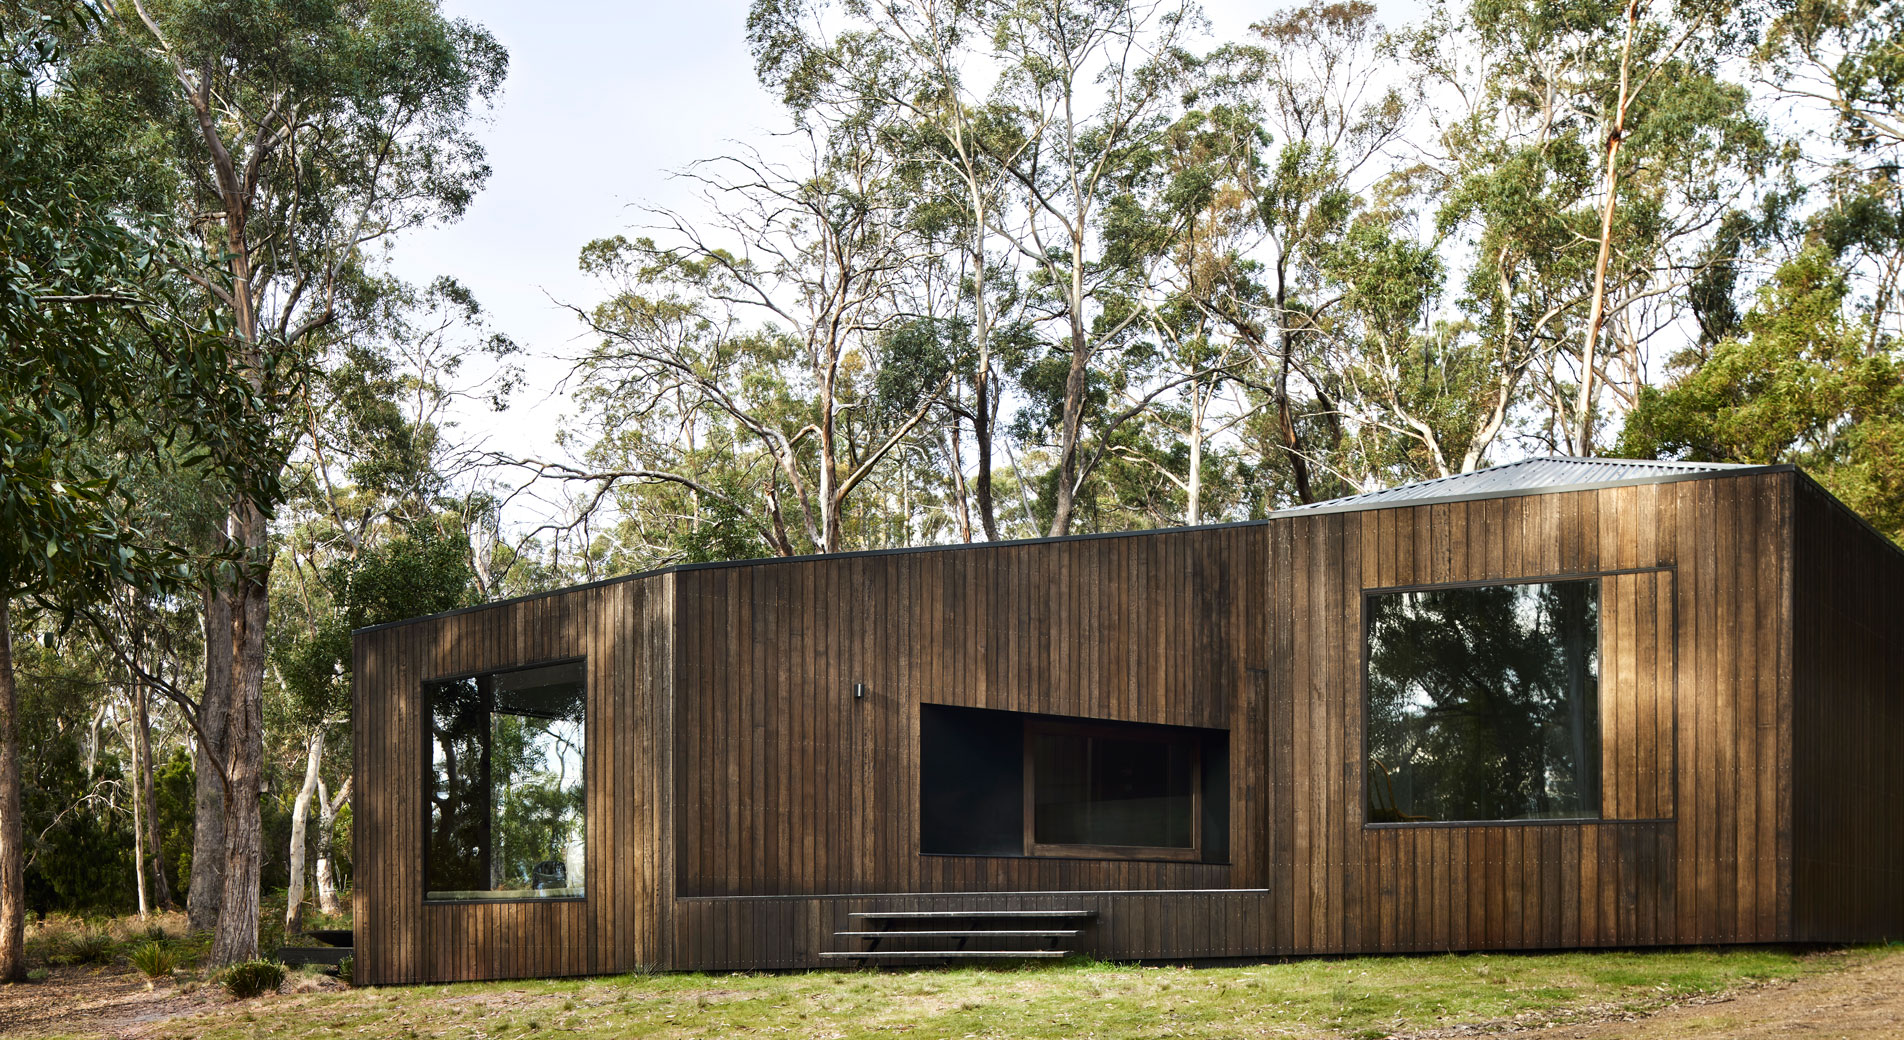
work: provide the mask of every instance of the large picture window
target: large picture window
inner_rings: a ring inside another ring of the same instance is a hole
[[[1227,734],[1219,730],[1086,720],[926,704],[921,710],[921,850],[926,853],[1220,861],[1227,857]]]
[[[426,900],[460,900],[582,897],[585,890],[585,834],[584,747],[586,687],[585,664],[576,661],[427,683],[431,761],[427,784]]]
[[[1370,823],[1590,819],[1600,817],[1600,733],[1597,688],[1598,580],[1571,580],[1384,593],[1367,596],[1367,810]]]

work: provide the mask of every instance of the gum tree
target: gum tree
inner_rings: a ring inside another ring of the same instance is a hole
[[[165,139],[166,159],[178,185],[175,226],[202,238],[209,262],[182,264],[173,272],[198,288],[205,312],[229,331],[231,367],[261,397],[284,404],[329,337],[339,336],[380,291],[368,249],[413,226],[461,215],[489,171],[468,124],[499,88],[508,63],[501,47],[478,26],[444,17],[430,0],[151,0],[111,0],[111,23],[77,64],[99,91],[138,98]],[[263,691],[271,548],[271,503],[237,494],[215,539],[243,560],[205,590],[206,670],[199,739],[208,760],[223,762],[222,776],[201,772],[189,907],[195,925],[216,924],[211,961],[226,964],[256,955],[262,840],[258,798],[263,765]],[[298,425],[286,419],[266,465],[281,469],[301,440]]]

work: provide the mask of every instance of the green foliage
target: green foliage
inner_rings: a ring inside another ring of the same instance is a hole
[[[114,468],[84,448],[97,430],[135,407],[168,416],[191,437],[198,460],[220,458],[235,465],[256,445],[253,402],[245,385],[228,378],[217,329],[190,327],[168,319],[177,309],[155,289],[152,269],[178,247],[160,238],[149,216],[121,208],[120,163],[111,142],[63,92],[40,97],[40,85],[59,73],[57,39],[42,25],[7,40],[14,62],[0,69],[0,242],[0,435],[0,597],[35,599],[66,614],[104,595],[113,582],[139,585],[190,580],[180,556],[132,525],[139,507]]]
[[[344,956],[338,964],[337,977],[348,985],[354,983],[354,956]]]
[[[124,781],[130,769],[107,748],[88,767],[86,739],[102,694],[101,679],[105,666],[78,643],[48,647],[36,640],[17,640],[15,661],[21,749],[23,828],[29,842],[25,852],[27,906],[36,911],[114,912],[132,905],[135,895],[130,814],[107,811],[106,793]]]
[[[1796,462],[1894,539],[1904,535],[1904,361],[1849,304],[1847,280],[1827,250],[1815,246],[1781,266],[1740,324],[1739,333],[1716,344],[1708,354],[1681,357],[1677,378],[1664,389],[1647,388],[1627,421],[1618,450],[1636,456],[1753,463]]]
[[[129,964],[149,978],[163,978],[170,977],[179,964],[179,956],[169,943],[161,939],[150,939],[133,946],[126,956]]]
[[[168,878],[185,880],[191,876],[196,806],[196,777],[189,750],[182,746],[173,749],[171,754],[155,764],[154,776],[159,828],[160,858]]]
[[[355,557],[338,559],[323,573],[323,583],[333,607],[308,630],[282,633],[272,652],[279,673],[302,718],[310,720],[348,716],[350,689],[351,633],[355,629],[454,609],[475,603],[468,537],[444,533],[434,523],[424,522],[409,532],[374,544]]]
[[[235,999],[246,999],[277,993],[285,979],[285,967],[281,962],[259,959],[234,964],[222,970],[218,976],[218,981]]]

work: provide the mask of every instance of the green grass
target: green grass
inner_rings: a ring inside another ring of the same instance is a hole
[[[403,1038],[460,1037],[479,1031],[491,1038],[563,1036],[692,1038],[733,1036],[862,1038],[883,1037],[1145,1038],[1174,1035],[1219,1038],[1297,1035],[1380,1037],[1401,1030],[1514,1018],[1526,1025],[1612,1011],[1644,1011],[1684,998],[1822,971],[1870,956],[1899,956],[1899,951],[1863,951],[1851,957],[1818,958],[1787,950],[1738,948],[1723,950],[1360,958],[1198,969],[1075,963],[1024,968],[750,975],[640,974],[611,978],[379,988],[254,1000],[205,1016],[172,1020],[153,1035],[205,1038],[390,1036]]]

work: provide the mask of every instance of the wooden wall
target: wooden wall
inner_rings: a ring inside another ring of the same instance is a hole
[[[1869,529],[1807,478],[1799,482],[1796,516],[1797,582],[1795,598],[1795,806],[1793,939],[1812,941],[1865,941],[1904,937],[1904,554]]]
[[[601,973],[625,970],[659,957],[664,898],[659,776],[654,757],[667,751],[664,714],[671,662],[670,576],[588,587],[358,634],[354,655],[356,793],[354,799],[356,970],[358,979],[383,983]],[[424,681],[573,657],[586,657],[588,681],[586,725],[586,899],[575,901],[427,904],[423,901],[424,788],[429,759]]]
[[[1260,783],[1262,640],[1262,527],[1234,527],[931,552],[886,554],[680,572],[675,784],[681,896],[753,896],[834,893],[1261,887],[1266,863]],[[919,855],[918,719],[921,702],[1229,729],[1233,782],[1229,864]]]
[[[1279,518],[1269,526],[1270,702],[1275,752],[1269,761],[1273,885],[1291,928],[1274,938],[1277,951],[1332,952],[1775,940],[1788,926],[1790,744],[1778,722],[1789,715],[1790,473],[1769,474]],[[1361,597],[1373,588],[1603,574],[1601,689],[1606,821],[1589,824],[1364,826]]]
[[[1839,623],[1849,605],[1794,608],[1793,560],[1795,473],[1765,472],[1609,489],[1279,517],[1260,524],[1010,545],[692,568],[360,634],[357,647],[358,971],[378,982],[617,971],[645,963],[674,968],[810,966],[850,910],[1089,905],[1101,914],[1090,948],[1114,957],[1256,956],[1291,953],[1778,941],[1793,936],[1794,841],[1814,877],[1904,851],[1850,826],[1858,799],[1904,795],[1895,767],[1872,789],[1897,704],[1878,668],[1904,628]],[[1367,826],[1363,785],[1363,601],[1368,592],[1434,584],[1600,575],[1603,820],[1589,823]],[[1230,862],[1213,864],[919,855],[917,717],[923,702],[1228,729],[1231,741]],[[421,901],[421,681],[580,654],[589,655],[589,899],[580,905],[424,906]],[[1839,692],[1815,700],[1797,764],[1838,798],[1793,837],[1795,621],[1806,663]],[[1865,915],[1881,890],[1894,914],[1904,882],[1872,873],[1862,896],[1806,887],[1803,938]],[[1838,586],[1862,589],[1864,617],[1900,577],[1849,550],[1809,583],[1800,603],[1826,605]],[[1857,712],[1858,725],[1824,726],[1840,710]]]

